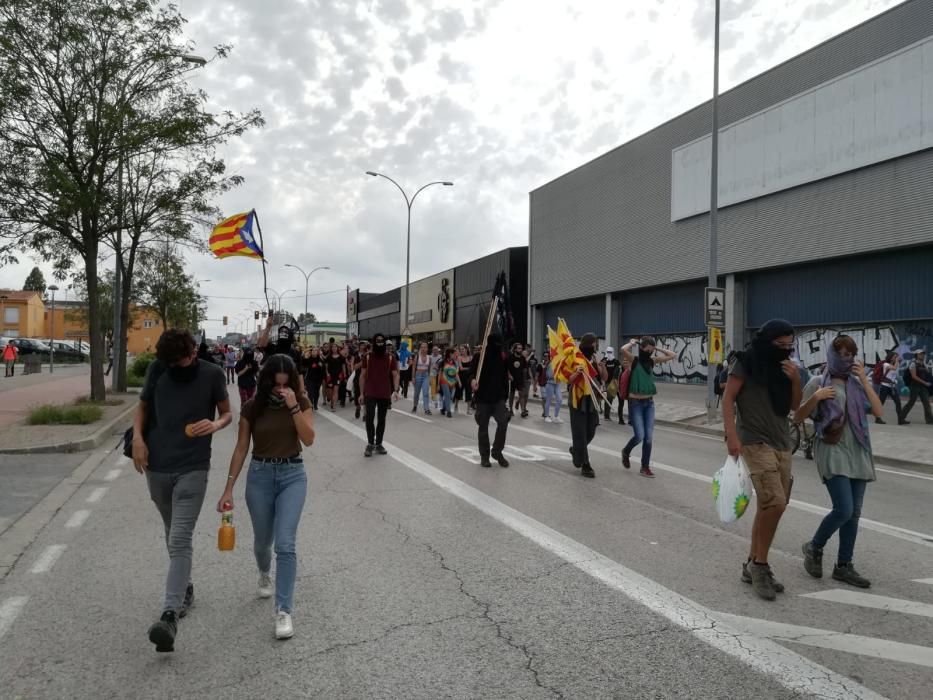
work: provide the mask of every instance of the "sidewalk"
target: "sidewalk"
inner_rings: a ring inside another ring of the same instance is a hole
[[[870,433],[876,461],[892,464],[909,464],[933,467],[933,427],[924,423],[922,408],[919,404],[914,407],[909,417],[910,425],[898,426],[895,406],[889,401],[884,405],[886,425],[870,424]],[[723,429],[721,419],[713,425],[706,424],[706,385],[659,383],[656,401],[656,421],[661,424],[681,424],[686,427],[701,426],[721,433]]]
[[[127,414],[136,403],[135,396],[118,395],[113,397],[124,402],[115,406],[102,406],[103,414],[102,419],[87,425],[47,425],[29,426],[24,423],[30,409],[43,404],[71,404],[75,399],[90,394],[90,366],[85,364],[56,366],[55,372],[29,375],[4,378],[0,383],[0,453],[44,451],[72,451],[76,449],[90,449],[89,440],[109,439],[111,431],[120,432],[130,424]]]

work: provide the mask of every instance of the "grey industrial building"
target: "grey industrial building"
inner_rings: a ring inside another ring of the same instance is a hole
[[[408,318],[413,339],[443,346],[466,343],[473,345],[480,343],[487,318],[496,279],[500,272],[505,272],[509,285],[515,323],[515,338],[524,341],[527,329],[527,310],[528,248],[523,246],[507,248],[411,283],[410,295],[412,310]],[[364,293],[357,290],[351,291],[348,297],[347,318],[351,333],[369,339],[378,331],[393,339],[400,339],[404,330],[405,306],[405,285],[380,294]]]
[[[719,284],[726,289],[726,348],[744,346],[752,330],[771,317],[785,317],[800,328],[799,354],[806,365],[817,366],[823,361],[826,339],[843,330],[856,337],[870,364],[884,350],[897,347],[907,356],[914,347],[933,347],[933,1],[915,0],[904,3],[720,95]],[[531,192],[529,232],[529,322],[531,342],[543,343],[547,325],[564,316],[575,335],[591,330],[611,345],[640,334],[652,334],[680,356],[664,372],[675,381],[701,381],[707,374],[703,298],[709,262],[710,106],[708,101]]]

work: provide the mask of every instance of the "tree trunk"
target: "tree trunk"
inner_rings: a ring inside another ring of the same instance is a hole
[[[91,373],[90,386],[90,395],[92,400],[103,401],[106,397],[103,362],[105,356],[101,331],[101,326],[98,290],[98,241],[92,237],[85,235],[85,253],[84,257],[87,283]]]

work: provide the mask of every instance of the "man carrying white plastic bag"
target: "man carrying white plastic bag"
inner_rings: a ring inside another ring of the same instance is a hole
[[[752,491],[752,483],[746,466],[741,456],[737,459],[730,455],[723,466],[716,473],[713,478],[713,493],[715,506],[720,520],[725,523],[732,523],[738,520],[745,512],[749,504]]]
[[[731,362],[722,407],[728,454],[734,458],[743,458],[756,494],[756,508],[748,560],[742,564],[742,581],[752,584],[756,593],[765,600],[773,600],[785,587],[775,579],[768,561],[768,554],[790,495],[792,458],[789,413],[799,407],[802,391],[799,369],[789,358],[795,346],[794,328],[785,320],[775,319],[767,322],[757,332],[746,350],[735,353]]]

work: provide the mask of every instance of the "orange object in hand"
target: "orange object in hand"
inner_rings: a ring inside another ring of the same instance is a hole
[[[185,426],[185,433],[188,438],[195,438],[194,429],[194,423],[190,423]]]
[[[221,551],[232,551],[235,546],[235,528],[232,522],[232,505],[225,502],[222,516],[221,525],[218,531],[218,549]]]

